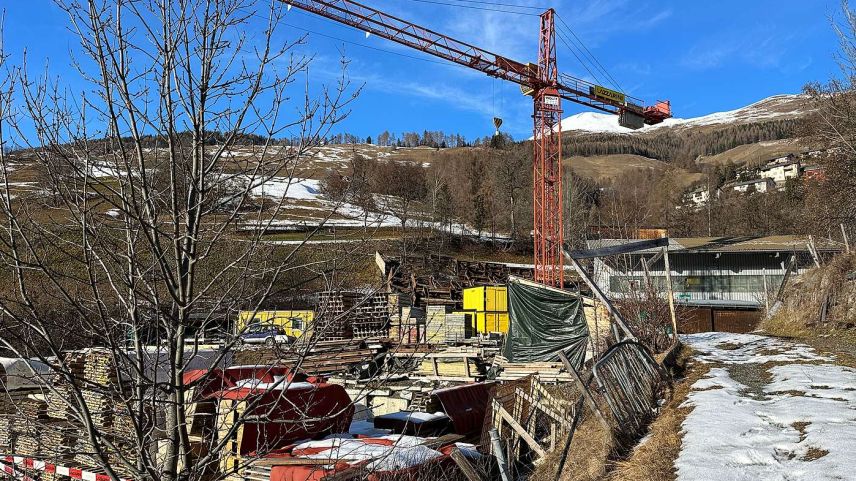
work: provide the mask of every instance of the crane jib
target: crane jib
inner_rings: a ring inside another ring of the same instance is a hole
[[[478,71],[490,76],[519,84],[523,93],[533,98],[533,205],[534,277],[537,282],[564,288],[563,248],[564,244],[562,141],[562,99],[620,116],[620,124],[639,129],[646,124],[656,124],[672,116],[668,101],[641,108],[642,102],[614,90],[558,72],[556,53],[556,12],[551,8],[540,15],[538,63],[521,63],[444,35],[352,0],[281,0],[287,4],[363,31]],[[496,117],[494,124],[498,131],[502,121]]]

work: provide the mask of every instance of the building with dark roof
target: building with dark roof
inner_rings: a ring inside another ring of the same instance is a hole
[[[677,304],[685,308],[694,308],[710,315],[711,323],[717,311],[757,311],[764,306],[768,296],[774,296],[782,283],[792,257],[794,263],[793,274],[799,274],[814,266],[814,260],[809,247],[809,238],[797,236],[771,236],[767,237],[731,237],[675,238],[669,240],[669,248],[672,282]],[[658,248],[630,254],[595,260],[594,277],[600,288],[612,299],[624,299],[645,282],[645,271],[643,261],[648,263],[652,283],[666,292],[666,275],[662,249]],[[814,245],[821,261],[844,250],[839,243],[823,239],[814,239]],[[588,249],[597,249],[637,242],[625,239],[602,239],[588,242]]]

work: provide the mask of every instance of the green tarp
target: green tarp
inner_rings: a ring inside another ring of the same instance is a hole
[[[561,290],[512,277],[508,284],[508,302],[510,319],[508,336],[504,348],[504,357],[513,362],[558,361],[558,353],[562,350],[577,369],[584,363],[589,333],[588,327],[584,316],[582,298],[579,293]]]

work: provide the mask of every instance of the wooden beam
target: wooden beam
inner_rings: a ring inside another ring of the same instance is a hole
[[[476,469],[469,461],[459,448],[455,447],[450,453],[451,458],[461,470],[465,477],[470,481],[484,481],[484,479]]]
[[[796,266],[796,256],[792,255],[787,266],[781,283],[778,290],[776,297],[776,301],[783,301],[784,291],[789,278],[794,271]]]
[[[816,249],[816,247],[813,236],[809,234],[809,241],[807,246],[817,268],[821,267],[821,263],[820,259],[819,254]]]
[[[602,426],[609,432],[611,432],[611,427],[598,406],[587,387],[580,377],[577,371],[567,358],[564,353],[560,352],[559,357],[565,365],[567,369],[572,375],[586,402]]]
[[[764,295],[765,309],[768,316],[770,311],[769,290],[767,277],[766,268],[762,268],[762,277],[763,281]]]
[[[543,404],[527,393],[526,393],[520,388],[516,388],[516,395],[521,398],[530,403],[530,406],[536,408],[549,417],[556,423],[560,424],[566,428],[570,428],[570,423],[559,414]]]
[[[497,405],[494,408],[497,413],[515,432],[518,436],[526,442],[529,447],[541,457],[547,456],[544,450],[530,434],[501,406]]]
[[[664,260],[664,264],[667,282],[667,290],[668,300],[673,331],[673,339],[676,343],[678,339],[678,329],[675,306],[673,286],[671,272],[669,252],[668,245],[663,248],[662,252]]]
[[[645,264],[646,268],[650,270],[656,262],[660,260],[663,256],[663,252],[661,251],[649,259],[647,261],[643,260],[644,266]]]
[[[590,276],[578,261],[567,253],[564,249],[563,254],[590,288],[597,298],[605,305],[615,321],[629,339],[636,339],[632,332],[626,324],[623,318]],[[615,340],[620,341],[620,339]]]

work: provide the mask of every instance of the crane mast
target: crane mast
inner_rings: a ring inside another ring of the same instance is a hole
[[[533,216],[535,281],[549,285],[564,287],[564,270],[562,250],[564,241],[563,215],[561,122],[562,114],[561,98],[558,89],[558,75],[555,36],[555,12],[551,9],[540,15],[541,25],[539,39],[538,88],[534,90],[533,175]]]
[[[639,128],[646,124],[656,124],[672,116],[669,101],[662,101],[647,107],[639,100],[618,92],[566,74],[560,74],[557,67],[555,10],[550,9],[540,15],[540,29],[537,65],[516,61],[423,27],[352,0],[280,0],[288,5],[364,31],[449,61],[519,85],[525,94],[532,96],[534,104],[533,155],[533,216],[535,281],[564,288],[564,268],[562,250],[564,244],[561,123],[563,99],[609,113],[620,115],[620,124],[633,128]]]

